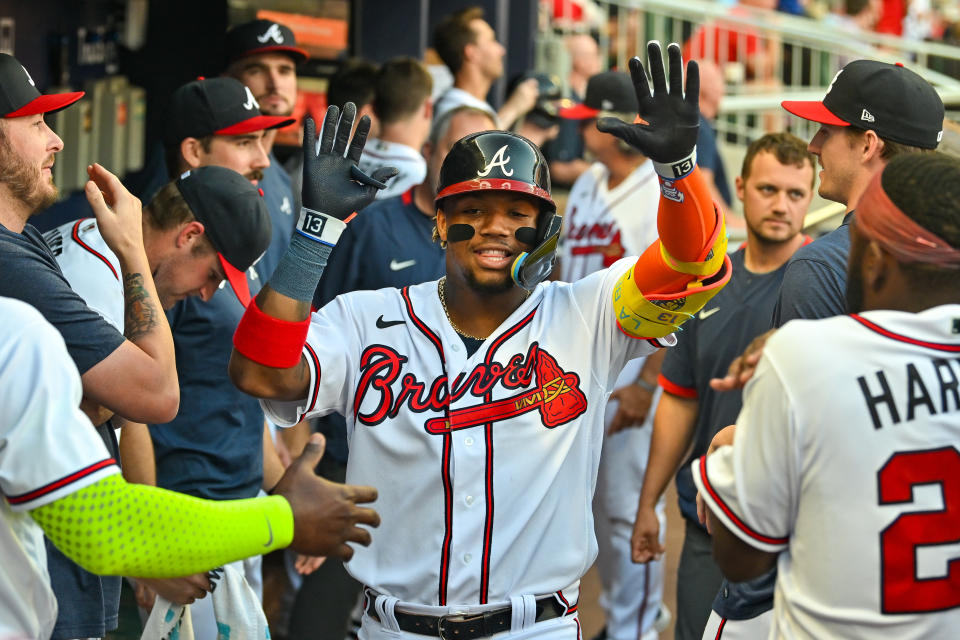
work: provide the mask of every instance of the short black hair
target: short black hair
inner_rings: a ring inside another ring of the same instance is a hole
[[[938,152],[902,155],[893,158],[883,170],[881,177],[881,185],[892,202],[906,215],[922,227],[936,235],[953,247],[960,250],[960,159]],[[960,271],[924,263],[901,263],[901,267],[911,280],[912,284],[927,291],[946,288],[960,289]]]
[[[342,108],[345,103],[352,102],[359,109],[373,102],[379,69],[378,65],[368,60],[360,58],[353,58],[348,60],[330,78],[327,90],[327,104]]]

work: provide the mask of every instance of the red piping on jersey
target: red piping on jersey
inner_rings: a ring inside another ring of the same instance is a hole
[[[37,499],[79,480],[111,465],[116,465],[116,461],[112,458],[108,458],[92,464],[67,476],[51,482],[39,488],[24,494],[6,497],[7,501],[12,505],[21,504]]]
[[[643,595],[639,608],[637,616],[638,627],[637,628],[637,640],[642,640],[642,636],[644,635],[643,623],[649,595],[650,569],[650,564],[644,564],[643,567],[645,569]]]
[[[698,396],[697,390],[694,388],[682,386],[672,382],[661,373],[658,376],[658,384],[667,392],[673,395],[685,398],[696,399]]]
[[[867,328],[887,338],[921,347],[926,348],[954,353],[960,353],[960,344],[934,343],[915,339],[888,330],[864,318],[858,314],[850,314],[850,317]]]
[[[108,259],[103,255],[95,250],[80,239],[78,232],[80,225],[91,218],[84,218],[77,221],[72,230],[71,236],[76,243],[102,261],[108,268],[117,280],[120,280],[118,275],[115,269]]]
[[[563,595],[562,590],[557,590],[559,591],[555,592],[556,595],[565,608],[565,615],[570,612],[570,607],[569,603]]]
[[[706,455],[700,457],[700,475],[703,485],[711,497],[732,522],[742,531],[752,538],[760,542],[773,545],[785,545],[789,542],[787,537],[775,538],[758,533],[745,524],[719,496],[710,484],[706,471]]]
[[[480,605],[488,604],[488,598],[490,571],[494,513],[494,496],[493,473],[494,458],[493,437],[493,422],[484,425],[484,433],[486,449],[485,474],[486,512],[483,539],[480,590]],[[531,312],[517,323],[494,340],[488,348],[484,361],[487,366],[491,366],[496,351],[511,337],[530,322],[538,309],[534,308]],[[484,400],[492,403],[492,388],[484,394]]]
[[[401,199],[403,204],[409,206],[413,201],[413,191],[414,187],[412,187],[406,191],[401,195]]]
[[[452,539],[452,520],[453,498],[452,481],[450,471],[450,465],[452,454],[452,437],[450,433],[442,435],[443,441],[443,452],[441,472],[441,477],[444,493],[444,515],[445,529],[441,552],[441,563],[439,575],[438,596],[438,606],[446,606],[448,578]],[[405,287],[400,291],[409,316],[416,327],[425,337],[433,343],[439,353],[444,377],[447,377],[442,343],[439,337],[415,314],[409,294],[409,287]],[[449,404],[446,412],[449,417]],[[449,400],[449,386],[448,388],[448,402]]]
[[[315,371],[315,381],[310,404],[306,412],[308,414],[313,411],[316,406],[319,394],[319,390],[321,375],[321,369],[319,360],[314,350],[310,345],[305,343],[304,346],[307,351],[309,356],[313,363]]]
[[[720,640],[723,632],[723,630],[727,620],[726,618],[722,618],[717,630],[714,640]]]

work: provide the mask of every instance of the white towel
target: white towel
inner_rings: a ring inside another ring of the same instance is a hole
[[[261,603],[240,572],[228,565],[221,569],[223,575],[214,579],[215,586],[211,596],[218,629],[218,640],[268,640],[270,635]],[[189,605],[176,605],[158,595],[140,640],[194,640]]]

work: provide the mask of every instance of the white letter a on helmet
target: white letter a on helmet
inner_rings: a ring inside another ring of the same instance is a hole
[[[489,175],[493,167],[498,166],[501,168],[502,173],[506,176],[512,176],[513,172],[513,169],[507,169],[507,165],[510,161],[510,157],[505,155],[508,145],[504,145],[496,152],[491,160],[477,175],[480,177],[485,177]]]

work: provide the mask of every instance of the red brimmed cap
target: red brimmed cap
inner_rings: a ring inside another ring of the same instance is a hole
[[[0,53],[0,116],[9,118],[54,112],[73,104],[83,96],[85,92],[74,92],[54,94],[41,94],[26,69],[12,56]]]
[[[295,36],[290,28],[280,23],[261,19],[241,24],[231,29],[226,36],[226,42],[227,64],[244,57],[260,53],[275,52],[288,54],[298,63],[305,61],[310,57],[306,51],[296,46]]]
[[[883,139],[902,144],[927,149],[935,149],[941,139],[944,107],[939,95],[930,84],[916,73],[898,64],[890,64],[869,60],[857,60],[846,65],[833,79],[822,101],[785,101],[781,103],[785,110],[802,118],[828,125],[851,126],[864,130],[872,130]]]
[[[586,94],[582,103],[560,109],[559,114],[562,118],[571,119],[588,119],[597,117],[601,111],[636,114],[638,110],[638,104],[634,87],[631,78],[627,73],[618,71],[609,71],[594,75],[587,81]]]
[[[237,172],[223,167],[211,165],[187,171],[177,179],[177,187],[197,221],[204,225],[204,233],[217,252],[226,277],[240,302],[246,307],[251,297],[245,272],[258,261],[269,245],[272,237],[272,225],[268,210],[259,190]]]
[[[820,123],[841,126],[849,126],[850,123],[840,118],[827,109],[821,101],[782,101],[781,104],[783,108],[792,114],[808,120]]]
[[[262,115],[259,106],[250,89],[234,78],[226,77],[193,80],[174,91],[167,111],[164,141],[167,146],[177,145],[187,137],[201,138],[211,135],[237,135],[286,126],[296,121],[291,117]]]

